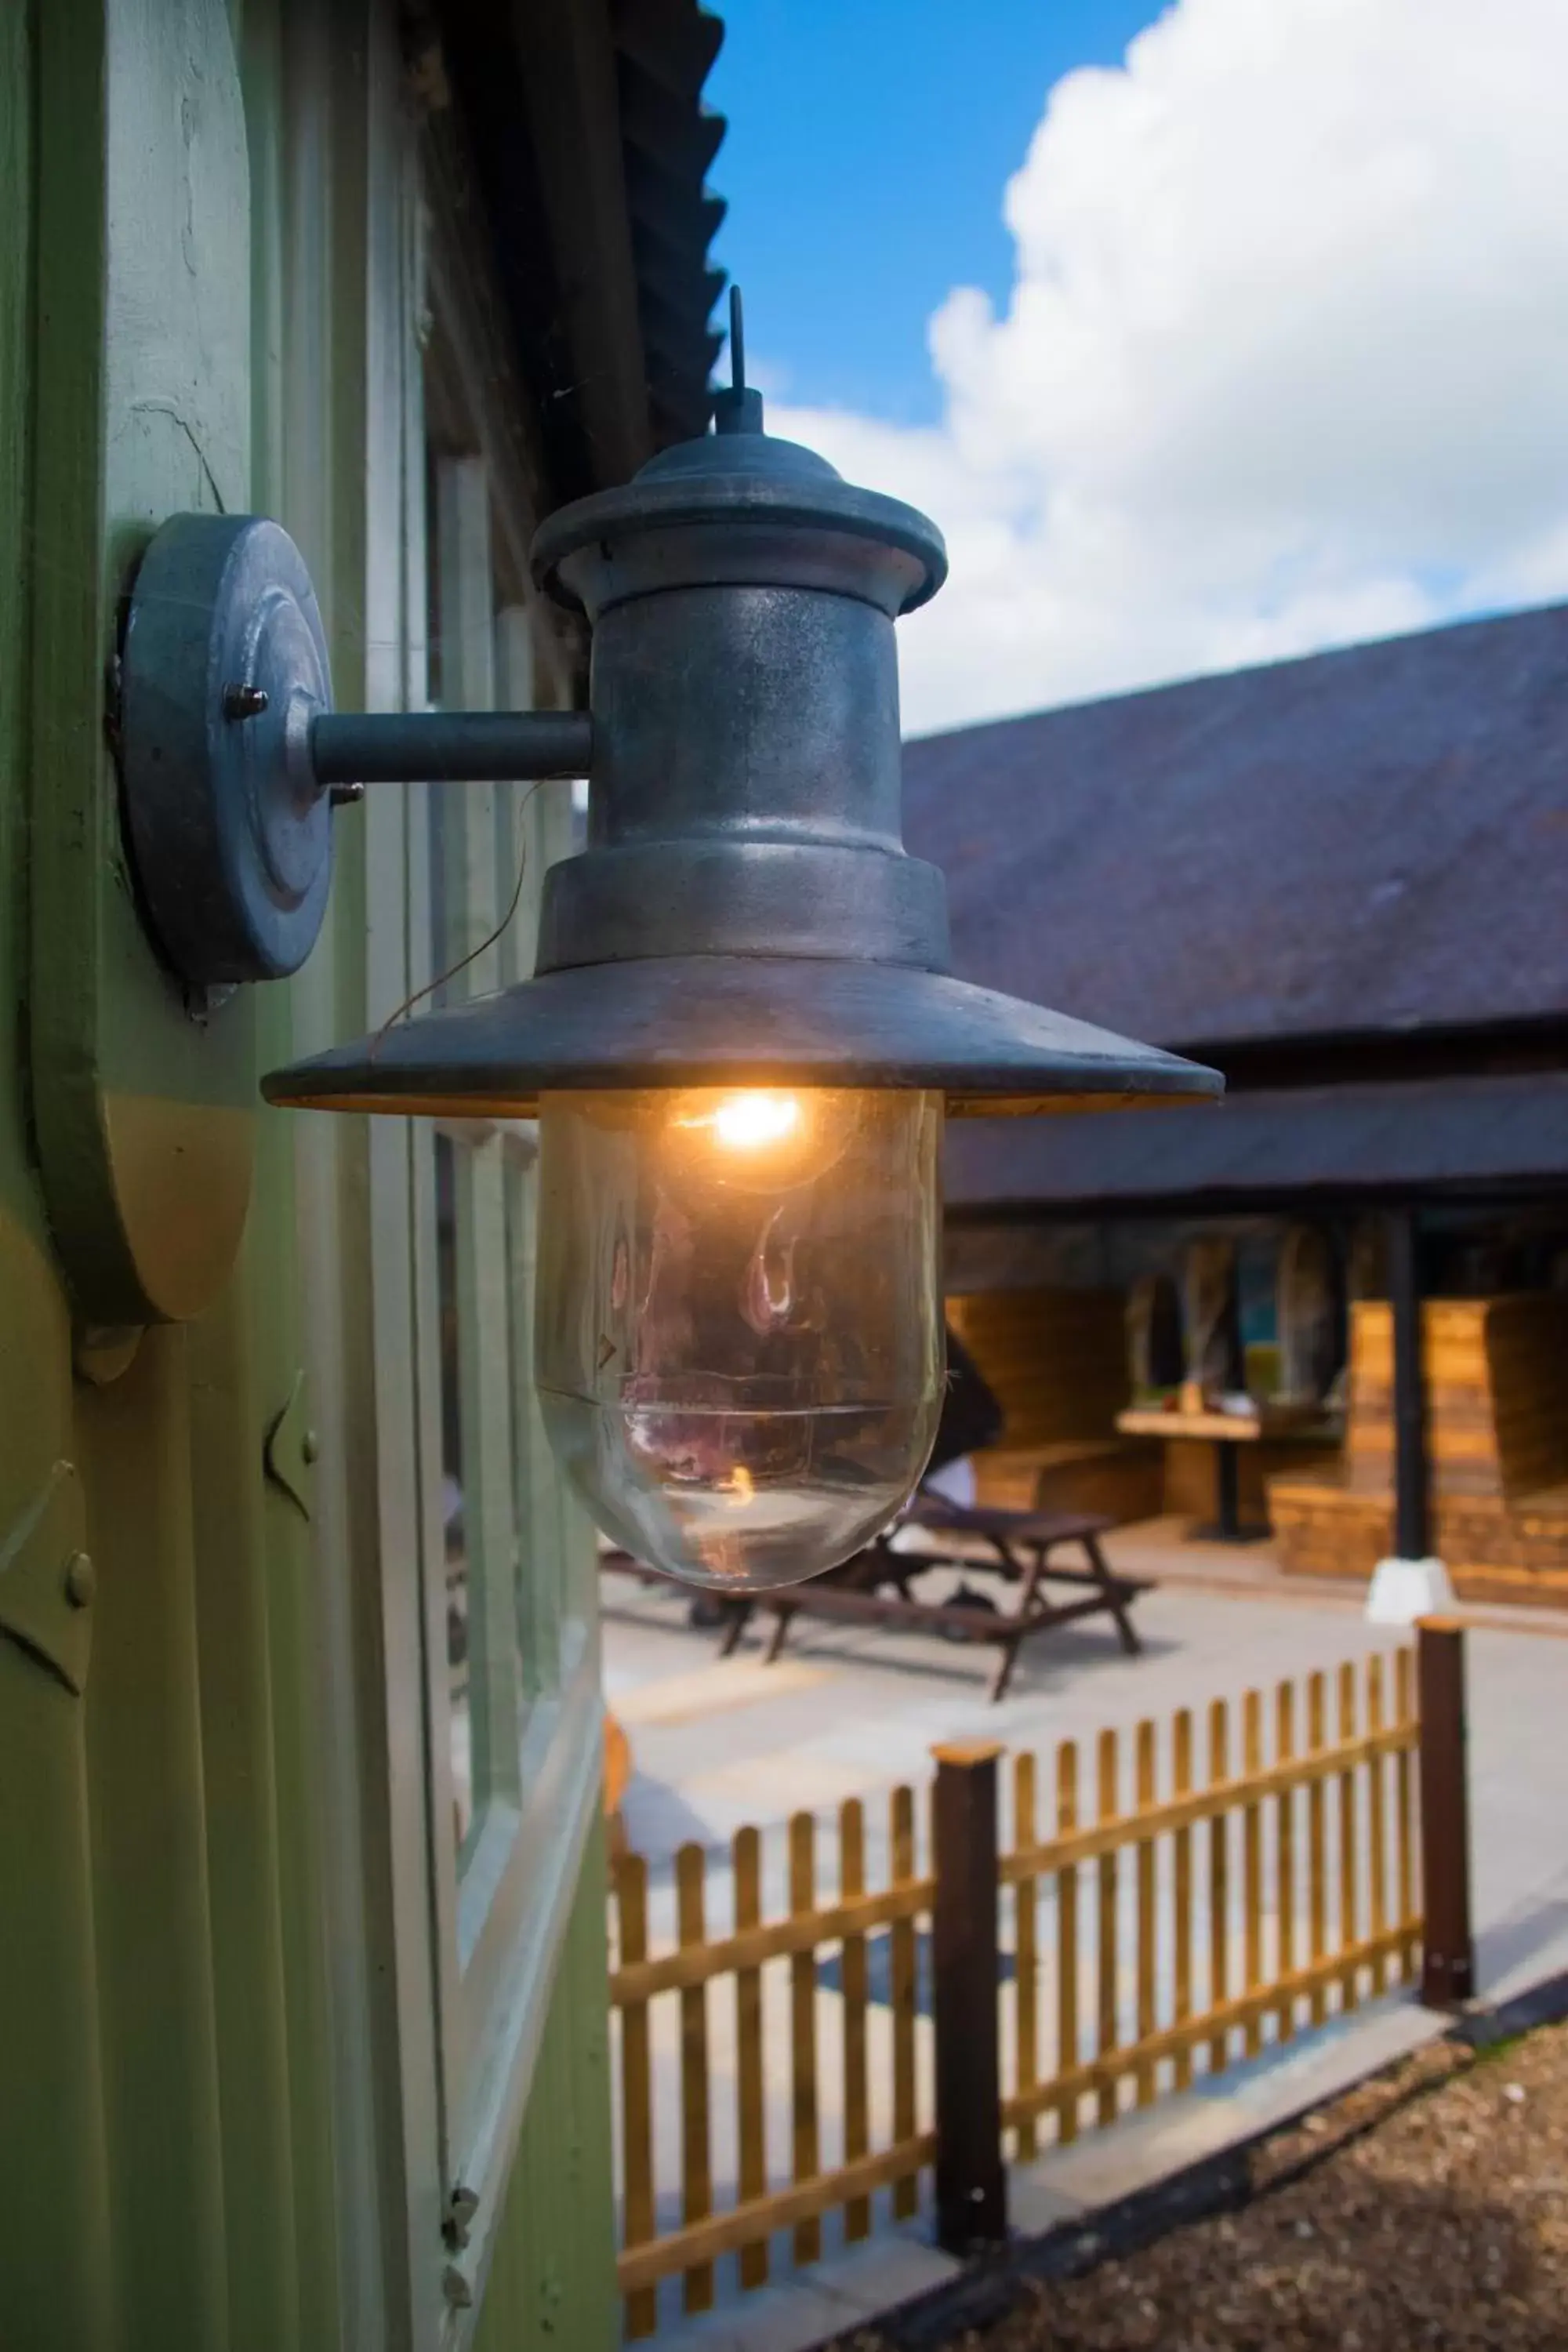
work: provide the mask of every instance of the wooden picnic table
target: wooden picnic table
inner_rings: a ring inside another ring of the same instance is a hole
[[[1271,1532],[1267,1524],[1242,1524],[1239,1514],[1238,1446],[1282,1436],[1296,1437],[1312,1433],[1306,1424],[1322,1422],[1319,1406],[1271,1408],[1264,1405],[1248,1413],[1139,1407],[1128,1408],[1116,1415],[1116,1428],[1124,1434],[1174,1440],[1209,1440],[1215,1447],[1216,1512],[1215,1520],[1192,1528],[1194,1538],[1243,1544],[1263,1539]]]
[[[1142,1646],[1128,1612],[1150,1583],[1112,1571],[1099,1541],[1113,1522],[1090,1514],[1009,1510],[954,1505],[935,1495],[919,1496],[902,1525],[931,1538],[930,1548],[907,1549],[883,1535],[841,1567],[804,1583],[737,1598],[731,1603],[721,1655],[734,1652],[754,1611],[762,1610],[776,1620],[763,1662],[778,1658],[796,1615],[869,1622],[895,1630],[934,1632],[951,1639],[988,1643],[1001,1651],[989,1696],[995,1703],[1007,1690],[1023,1643],[1070,1622],[1103,1613],[1112,1617],[1123,1651],[1135,1655]],[[909,1589],[914,1578],[945,1564],[994,1574],[1020,1588],[1016,1608],[1000,1612],[965,1602],[921,1601]],[[1079,1546],[1088,1565],[1081,1568],[1059,1565],[1051,1555],[1063,1545]],[[1063,1586],[1075,1597],[1059,1601],[1047,1596],[1048,1586]],[[954,1537],[978,1548],[954,1551]]]

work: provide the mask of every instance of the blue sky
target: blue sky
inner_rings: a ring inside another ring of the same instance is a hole
[[[1157,0],[719,0],[727,35],[706,94],[731,123],[710,176],[730,206],[715,256],[745,290],[749,352],[794,403],[848,407],[902,425],[934,422],[940,401],[924,350],[926,320],[954,284],[977,285],[1002,305],[1012,279],[1012,246],[1000,213],[1006,179],[1023,161],[1050,85],[1078,65],[1120,63],[1130,38],[1161,13]]]
[[[900,631],[904,724],[912,734],[1568,594],[1568,158],[1560,97],[1568,71],[1567,0],[717,0],[730,28],[710,89],[732,125],[710,176],[731,207],[717,252],[747,293],[749,341],[776,429],[816,446],[849,478],[930,512],[948,539],[949,584]],[[1020,241],[1001,219],[1010,180]],[[925,344],[935,314],[941,373]]]

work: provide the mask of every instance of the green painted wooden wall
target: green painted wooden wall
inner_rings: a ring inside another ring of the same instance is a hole
[[[14,1640],[0,1637],[0,2199],[7,2238],[0,2305],[17,2340],[94,2346],[109,2341],[110,2164],[102,2109],[94,1961],[93,1878],[85,1713],[75,1695]],[[28,823],[30,593],[35,564],[29,480],[34,330],[34,47],[30,16],[15,8],[0,14],[0,209],[9,226],[0,244],[0,518],[11,560],[0,564],[0,941],[6,1024],[0,1034],[0,1303],[5,1326],[0,1365],[0,1578],[8,1588],[26,1569],[30,1522],[55,1462],[70,1457],[72,1413],[69,1322],[53,1265],[30,1153],[27,1108],[16,1052],[27,955],[26,854]],[[53,2160],[37,2146],[40,2122],[53,2118]]]
[[[500,2240],[475,2343],[477,2352],[606,2352],[620,2339],[620,2307],[615,2286],[614,2219],[608,2179],[609,2051],[604,1839],[598,1831],[590,1842],[558,1968],[556,1988],[509,2189]]]
[[[431,2120],[410,2097],[400,2039],[417,1985],[383,1828],[388,1711],[374,1364],[388,1342],[367,1306],[375,1249],[362,1130],[301,1140],[287,1119],[249,1109],[256,1069],[363,1013],[365,931],[400,921],[400,875],[367,832],[346,846],[330,937],[311,971],[198,1034],[143,944],[121,844],[101,691],[127,566],[150,528],[175,505],[255,502],[297,530],[322,588],[342,701],[367,690],[369,570],[386,525],[366,504],[379,418],[378,200],[403,114],[390,0],[35,0],[0,12],[0,2343],[38,2352],[283,2352],[473,2339],[489,2352],[554,2343],[595,2352],[614,2341],[602,1852],[584,1855],[483,2305],[466,2316],[420,2301],[441,2247],[410,2243],[409,2178]],[[212,1148],[223,1187],[250,1162],[249,1203],[235,1271],[190,1321],[136,1327],[138,1252],[175,1280],[204,1200],[181,1168]],[[267,1435],[292,1400],[321,1429],[321,1461],[267,1475]],[[127,1171],[123,1137],[153,1132],[152,1163]],[[318,1383],[308,1409],[295,1395],[307,1362]]]

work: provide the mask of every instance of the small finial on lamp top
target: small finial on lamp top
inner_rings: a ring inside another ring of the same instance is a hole
[[[732,283],[729,299],[729,335],[731,377],[731,386],[713,394],[715,431],[721,434],[743,433],[761,434],[764,429],[762,394],[745,383],[743,316],[741,289]]]
[[[744,362],[743,307],[741,290],[737,283],[731,286],[729,296],[729,332],[731,374],[731,388],[738,393],[744,389],[745,370]]]

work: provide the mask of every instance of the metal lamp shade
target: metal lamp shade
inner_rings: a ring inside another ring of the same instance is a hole
[[[1069,1018],[941,973],[856,960],[688,956],[567,969],[414,1021],[275,1074],[264,1083],[269,1101],[319,1108],[451,1117],[531,1117],[542,1091],[709,1086],[928,1088],[944,1093],[949,1116],[1031,1113],[1216,1093],[1215,1074]]]
[[[951,1114],[1026,1112],[1219,1093],[1215,1073],[949,976],[945,887],[940,871],[903,852],[895,618],[936,593],[947,568],[940,533],[913,509],[847,485],[819,457],[761,432],[756,395],[746,392],[729,414],[737,425],[664,453],[627,486],[563,509],[539,531],[531,562],[539,587],[592,619],[589,845],[546,874],[537,976],[527,983],[412,1021],[271,1075],[263,1087],[273,1103],[399,1114],[528,1116],[549,1090],[779,1085],[941,1090]]]

